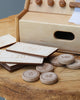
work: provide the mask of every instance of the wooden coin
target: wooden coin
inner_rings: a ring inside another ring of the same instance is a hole
[[[74,62],[75,60],[74,56],[70,54],[62,54],[58,56],[58,61],[62,64],[66,64],[64,65],[69,64],[70,64]]]
[[[51,64],[55,66],[60,67],[64,65],[62,64],[58,61],[58,56],[56,57],[54,57],[50,59]]]
[[[54,66],[53,65],[48,63],[44,63],[43,65],[36,66],[36,70],[40,72],[40,73],[49,72],[54,70]]]
[[[47,73],[42,73],[40,76],[40,81],[45,84],[53,84],[57,82],[58,80],[58,78],[56,74],[52,72],[45,72]]]
[[[24,72],[22,76],[22,78],[24,81],[31,82],[37,81],[39,79],[40,73],[38,71],[34,70],[28,70]]]
[[[67,65],[68,68],[73,69],[80,69],[80,60],[76,59],[74,63]]]

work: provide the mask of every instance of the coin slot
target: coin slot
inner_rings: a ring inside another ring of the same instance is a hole
[[[60,31],[56,31],[54,34],[54,37],[57,39],[69,40],[73,40],[75,37],[75,35],[71,32]]]

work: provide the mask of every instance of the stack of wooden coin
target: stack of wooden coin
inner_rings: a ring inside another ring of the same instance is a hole
[[[80,60],[79,59],[75,59],[75,57],[73,55],[69,54],[62,54],[56,57],[51,58],[50,60],[51,64],[54,64],[52,65],[60,67],[65,65],[67,68],[74,69],[80,69]]]

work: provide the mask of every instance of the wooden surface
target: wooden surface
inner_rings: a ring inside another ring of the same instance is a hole
[[[38,12],[38,13],[35,13],[35,12],[27,12],[25,15],[23,15],[23,17],[20,19],[20,21],[25,21],[26,22],[26,21],[33,21],[34,22],[35,21],[35,22],[38,22],[39,21],[41,23],[41,22],[45,22],[45,23],[55,23],[55,24],[62,24],[62,25],[66,25],[67,24],[67,25],[72,25],[75,26],[76,25],[68,22],[68,20],[70,19],[71,16],[70,15],[62,15],[62,14],[45,14],[45,13],[40,13]],[[79,26],[78,24],[77,26]],[[62,19],[60,20],[60,19]],[[64,19],[65,19],[65,20]],[[64,20],[64,21],[63,20]]]
[[[45,85],[41,83],[40,82],[40,81],[35,82],[33,83],[29,83],[22,80],[22,74],[25,70],[33,68],[35,69],[35,67],[31,66],[33,67],[28,66],[24,67],[24,68],[12,73],[11,73],[7,71],[3,68],[0,65],[0,96],[4,97],[5,98],[7,99],[5,100],[80,100],[80,69],[78,70],[73,70],[61,67],[57,67],[55,68],[55,72],[58,76],[59,78],[59,82],[57,84],[51,85]],[[8,33],[13,34],[11,35],[16,36],[15,31],[15,16],[10,17],[5,19],[0,20],[0,36],[1,36]],[[58,55],[58,53],[54,53],[57,55]],[[78,58],[79,58],[79,56],[75,56]]]

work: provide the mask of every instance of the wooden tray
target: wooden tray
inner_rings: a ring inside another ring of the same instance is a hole
[[[26,66],[24,68],[13,73],[11,73],[7,71],[3,68],[0,65],[0,96],[4,97],[5,98],[7,99],[5,100],[79,100],[80,98],[80,70],[71,70],[66,68],[60,67],[56,67],[55,72],[58,76],[59,78],[59,82],[57,84],[51,85],[45,85],[41,83],[39,82],[41,81],[39,81],[32,83],[24,82],[22,79],[22,73],[27,70],[32,68],[34,67]],[[0,36],[5,34],[11,33],[15,36],[16,35],[15,32],[15,18],[14,16],[3,20],[0,20],[0,34],[1,32]],[[80,59],[80,56],[78,55],[74,55],[77,56],[75,57]],[[60,53],[57,53],[54,55],[58,55]],[[6,26],[8,25],[9,27]],[[35,67],[34,68],[35,70]]]

